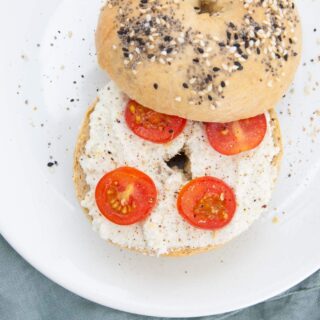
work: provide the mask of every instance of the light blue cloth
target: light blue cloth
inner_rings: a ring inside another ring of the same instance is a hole
[[[0,320],[107,320],[151,320],[152,318],[133,315],[103,307],[81,298],[71,293],[52,282],[42,275],[21,258],[8,244],[0,235]],[[217,320],[261,320],[320,320],[320,272],[318,272],[304,282],[280,296],[259,305],[240,311],[233,312],[225,315],[207,317],[196,319]]]

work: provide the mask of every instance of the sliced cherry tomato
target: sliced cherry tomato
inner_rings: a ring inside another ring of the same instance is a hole
[[[206,130],[209,141],[211,145],[215,150],[224,155],[233,155],[256,148],[263,140],[267,129],[267,123],[265,115],[264,114],[251,118],[228,123],[206,123]]]
[[[143,106],[132,100],[130,100],[126,107],[125,116],[126,121],[129,128],[138,136],[146,140],[156,143],[163,144],[171,141],[177,137],[183,130],[186,124],[186,120],[182,118],[175,116],[166,115],[161,113],[156,112]]]
[[[130,225],[138,222],[146,218],[150,214],[156,203],[157,197],[157,191],[154,183],[151,178],[142,172],[136,169],[128,167],[122,167],[106,174],[99,182],[95,191],[95,197],[97,205],[101,213],[109,220],[118,225]]]
[[[183,187],[178,196],[177,205],[180,215],[188,222],[192,225],[199,228],[209,230],[214,230],[222,228],[228,224],[233,218],[236,208],[236,199],[233,190],[225,183],[223,181],[213,177],[202,177],[193,180]]]

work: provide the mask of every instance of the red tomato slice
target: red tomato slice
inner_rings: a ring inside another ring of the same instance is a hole
[[[256,148],[263,140],[267,129],[267,122],[264,114],[255,117],[238,121],[227,123],[206,123],[206,130],[209,141],[211,145],[215,150],[224,155],[233,155]]]
[[[150,214],[156,203],[157,197],[157,191],[154,183],[151,178],[142,172],[136,169],[128,167],[122,167],[106,174],[98,183],[95,192],[95,197],[97,205],[101,213],[109,220],[118,225],[130,225],[138,222],[146,218]]]
[[[126,121],[129,128],[138,136],[146,140],[156,143],[163,144],[171,141],[177,137],[183,130],[186,124],[186,120],[182,118],[175,116],[166,115],[161,113],[156,112],[143,106],[132,100],[130,100],[126,107],[125,116]]]
[[[229,186],[219,179],[212,177],[202,177],[193,180],[183,187],[178,196],[177,205],[180,215],[188,222],[195,227],[208,230],[214,230],[222,228],[228,224],[233,218],[236,208],[236,199],[233,191]]]

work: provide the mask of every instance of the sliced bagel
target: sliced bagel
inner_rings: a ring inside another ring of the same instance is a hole
[[[301,29],[300,22],[294,1],[205,0],[164,0],[152,1],[126,0],[110,0],[101,12],[96,35],[96,45],[99,64],[125,93],[132,99],[159,112],[179,116],[191,120],[217,122],[228,122],[251,117],[261,114],[277,104],[293,80],[300,59],[301,45]]]
[[[111,112],[117,107],[110,105],[111,101],[100,101],[104,94],[100,94],[100,98],[97,99],[88,110],[84,119],[77,142],[74,157],[74,182],[77,196],[81,204],[84,211],[91,222],[95,223],[93,217],[84,203],[84,199],[90,194],[90,189],[94,188],[94,180],[89,186],[86,170],[83,165],[83,158],[90,157],[86,149],[90,139],[90,131],[94,129],[92,125],[92,119],[95,117],[99,118],[102,114],[95,114],[97,106],[104,108],[104,112]],[[218,246],[224,244],[224,240],[216,244],[197,247],[188,245],[184,246],[180,246],[176,248],[172,247],[166,252],[160,251],[151,247],[134,246],[129,238],[128,245],[121,243],[111,237],[107,240],[122,247],[141,252],[145,254],[154,255],[177,256],[185,256],[208,251],[213,249]],[[279,123],[276,114],[273,110],[269,110],[269,118],[270,134],[274,148],[277,150],[273,157],[269,159],[270,163],[266,163],[266,167],[270,168],[275,181],[282,156],[282,147],[280,129]],[[191,226],[186,226],[191,233],[207,232],[214,235],[212,232],[199,230]],[[164,218],[170,219],[171,214],[182,220],[181,216],[177,216],[177,212],[166,212]],[[97,218],[104,223],[113,225],[102,216]],[[128,227],[113,226],[117,228],[117,232],[120,233]],[[258,215],[243,228],[243,231],[248,228],[263,210]],[[119,100],[122,94],[116,92],[114,102]],[[115,86],[112,84],[108,87],[111,92],[116,91]],[[130,136],[131,141],[136,139],[138,144],[140,138],[135,136]],[[94,207],[94,199],[91,191],[90,200]],[[194,132],[186,138],[192,141]],[[254,150],[246,157],[254,157]],[[226,242],[230,240],[234,236],[228,236]],[[226,156],[222,160],[227,162],[228,160]],[[149,144],[149,142],[142,142],[142,145]],[[121,100],[120,105],[126,102]],[[166,148],[162,145],[157,147],[162,148]],[[191,123],[190,126],[194,125],[197,126],[199,125]],[[105,157],[111,157],[107,153]],[[258,187],[254,185],[251,187],[255,188]],[[179,223],[186,223],[179,220]],[[140,224],[136,227],[140,229]],[[175,208],[171,211],[177,211]],[[103,91],[107,92],[107,88]],[[127,148],[124,144],[123,148]],[[127,165],[123,163],[119,165]],[[115,169],[111,167],[109,170]],[[116,124],[118,124],[118,117]],[[161,202],[161,198],[158,200]],[[155,233],[159,231],[155,230]],[[117,156],[113,154],[112,156]],[[162,214],[158,212],[157,214]]]

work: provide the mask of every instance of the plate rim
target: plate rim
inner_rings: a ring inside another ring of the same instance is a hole
[[[304,272],[300,271],[298,276],[294,276],[292,282],[287,281],[288,284],[271,290],[269,294],[262,294],[254,301],[230,308],[226,308],[217,312],[213,311],[209,311],[210,307],[205,311],[188,311],[185,313],[178,311],[173,311],[165,310],[159,307],[159,311],[152,311],[151,308],[146,307],[142,307],[137,304],[128,304],[128,302],[122,303],[117,299],[111,302],[102,301],[103,299],[91,296],[89,293],[85,293],[85,290],[81,290],[74,285],[72,285],[72,279],[68,284],[66,278],[62,279],[60,273],[55,273],[48,268],[46,268],[44,263],[41,263],[41,259],[37,259],[37,257],[23,253],[23,249],[14,238],[14,236],[10,236],[5,230],[1,230],[0,233],[13,249],[29,264],[48,279],[68,291],[80,297],[104,307],[108,307],[121,312],[126,312],[131,314],[155,317],[180,318],[187,318],[211,316],[216,315],[220,315],[231,312],[236,312],[246,308],[251,307],[264,302],[283,293],[292,288],[306,279],[316,272],[320,270],[320,263]],[[290,273],[292,278],[292,273]]]

